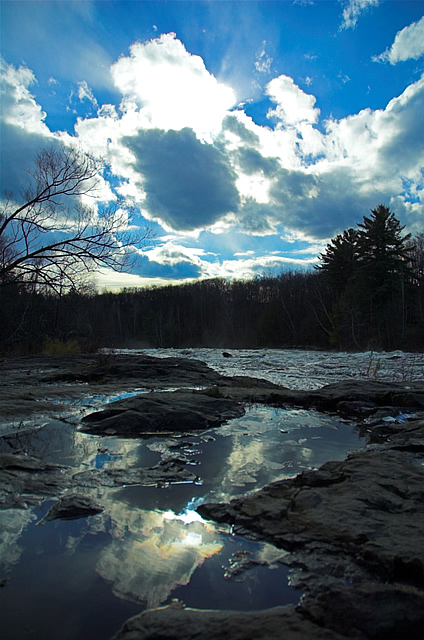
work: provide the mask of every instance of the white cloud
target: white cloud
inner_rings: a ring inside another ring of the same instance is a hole
[[[130,57],[122,57],[111,67],[115,84],[127,100],[134,104],[142,111],[147,126],[166,130],[173,129],[178,130],[188,127],[192,128],[201,139],[210,141],[212,136],[218,132],[228,109],[236,104],[235,94],[231,88],[220,83],[206,69],[201,57],[189,54],[182,43],[176,38],[175,34],[169,33],[144,43],[136,43],[130,47]]]
[[[397,33],[392,46],[383,53],[373,58],[374,61],[388,61],[393,65],[399,62],[411,59],[417,59],[424,54],[424,15],[418,22],[414,22]]]
[[[31,70],[25,67],[16,68],[1,60],[1,139],[1,145],[0,180],[2,192],[6,190],[17,195],[28,186],[28,170],[35,155],[44,146],[50,145],[55,142],[55,138],[45,123],[46,114],[37,103],[29,88],[37,81]]]
[[[285,75],[282,75],[269,82],[266,88],[266,92],[270,99],[277,104],[276,108],[268,112],[268,117],[276,117],[282,121],[285,125],[297,125],[301,123],[313,124],[317,122],[320,111],[315,106],[316,99],[313,95],[304,93],[294,82],[293,79]]]
[[[267,41],[263,41],[262,46],[256,54],[256,59],[254,64],[255,68],[259,73],[263,73],[267,74],[270,73],[271,67],[273,60],[266,52],[265,47]]]
[[[190,247],[189,248],[171,241],[167,241],[161,246],[143,252],[148,258],[151,261],[157,262],[164,265],[174,266],[182,262],[189,262],[197,265],[201,265],[201,256],[205,256],[205,251],[202,249]]]
[[[2,115],[2,121],[6,124],[11,124],[17,127],[24,129],[28,132],[50,137],[51,133],[44,122],[46,114],[37,103],[28,88],[37,82],[32,71],[26,67],[20,67],[17,69],[1,60]]]
[[[359,16],[365,11],[371,7],[379,4],[380,0],[347,0],[347,2],[342,0],[342,2],[346,5],[343,11],[343,22],[340,29],[354,28],[356,26]]]
[[[202,229],[209,229],[214,235],[236,233],[241,236],[296,237],[303,233],[307,243],[331,237],[343,229],[355,225],[368,210],[381,202],[391,206],[411,230],[418,227],[423,208],[424,76],[380,110],[367,109],[345,118],[319,123],[320,112],[314,95],[303,92],[290,77],[282,75],[268,83],[265,92],[275,105],[268,115],[277,119],[274,127],[256,124],[241,107],[228,111],[232,104],[226,89],[206,69],[201,59],[188,53],[173,34],[133,46],[130,56],[122,58],[113,66],[113,75],[123,94],[121,105],[101,104],[96,117],[77,119],[75,138],[83,149],[105,158],[116,180],[115,187],[120,194],[137,206],[145,217],[156,220],[164,230],[174,230],[173,245],[145,255],[143,276],[178,278],[223,276],[226,268],[238,278],[271,267],[271,258],[237,264],[233,261],[223,262],[181,246],[195,241]],[[45,115],[28,89],[35,80],[31,70],[6,67],[3,75],[7,94],[4,111],[9,173],[17,170],[36,144],[66,136],[52,135],[44,121]],[[80,96],[89,100],[90,88],[82,83]],[[288,260],[287,256],[272,256],[275,265]],[[240,244],[233,250],[242,251],[247,246]]]
[[[97,108],[98,104],[96,99],[93,94],[86,81],[78,82],[78,97],[80,101],[88,100],[93,106]]]

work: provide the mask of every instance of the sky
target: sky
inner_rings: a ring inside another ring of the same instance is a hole
[[[424,0],[353,0],[207,1],[1,0],[1,190],[19,194],[26,183],[33,156],[42,148],[58,143],[72,144],[103,159],[107,168],[102,180],[99,202],[124,200],[133,210],[132,228],[150,226],[153,238],[141,249],[131,273],[121,274],[103,270],[95,278],[100,289],[174,283],[217,277],[243,279],[312,267],[330,239],[358,222],[380,203],[390,207],[409,233],[424,232]]]

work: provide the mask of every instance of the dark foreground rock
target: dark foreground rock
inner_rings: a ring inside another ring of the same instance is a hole
[[[245,612],[185,609],[176,603],[166,607],[147,611],[128,620],[113,640],[243,640],[347,640],[421,640],[424,618],[424,595],[416,589],[399,585],[384,585],[366,584],[360,587],[329,590],[297,607],[291,606],[277,607],[263,611]]]
[[[169,391],[146,393],[116,402],[84,419],[83,430],[93,434],[133,436],[203,430],[243,414],[245,404],[251,402],[273,405],[312,407],[358,420],[373,444],[342,462],[333,462],[289,480],[279,482],[227,504],[210,504],[199,507],[202,516],[233,524],[236,532],[271,542],[289,552],[278,560],[292,568],[291,583],[306,594],[300,605],[281,607],[259,612],[199,611],[172,606],[146,612],[129,620],[115,638],[119,640],[163,640],[218,639],[257,640],[262,638],[299,640],[351,638],[355,640],[421,640],[424,623],[424,465],[424,420],[419,418],[424,406],[424,384],[411,382],[395,383],[368,381],[348,381],[329,385],[314,391],[295,391],[250,378],[227,378],[194,360],[109,355],[14,359],[5,363],[0,388],[0,416],[7,420],[59,411],[60,402],[78,397],[127,390],[161,388]],[[97,494],[99,487],[117,487],[130,484],[163,486],[173,482],[196,482],[183,457],[169,459],[149,468],[110,468],[79,470],[48,463],[19,452],[0,455],[0,507],[24,508],[50,497],[59,499],[50,512],[52,517],[76,517],[79,505],[63,497],[70,491],[78,495]],[[403,424],[403,413],[417,414],[417,418]],[[89,499],[79,512],[89,514],[92,505]],[[187,387],[205,387],[196,392]]]
[[[309,640],[317,638],[367,640],[421,640],[424,621],[424,419],[414,419],[405,424],[378,422],[366,426],[378,443],[349,456],[344,462],[328,462],[318,470],[306,472],[293,479],[278,482],[226,504],[204,504],[197,509],[206,518],[233,524],[235,533],[268,541],[290,552],[279,560],[292,568],[291,586],[304,590],[305,595],[301,603],[257,612],[213,611],[194,610],[175,605],[145,612],[127,621],[114,640],[156,640],[161,637],[170,640],[215,640],[221,638],[252,640],[259,638]]]
[[[92,516],[102,512],[104,509],[90,498],[82,495],[70,495],[64,497],[53,505],[46,514],[40,524],[45,521],[51,521],[56,519],[67,520],[72,520]]]
[[[367,380],[347,380],[330,384],[319,389],[310,391],[289,389],[282,387],[268,385],[256,386],[252,380],[250,385],[242,378],[234,377],[230,383],[226,381],[219,383],[215,386],[215,392],[223,397],[229,397],[245,402],[259,402],[276,406],[295,405],[303,407],[312,407],[320,411],[337,412],[347,417],[358,418],[365,418],[385,409],[390,413],[414,409],[424,409],[424,385],[423,381],[413,382],[390,382]]]
[[[163,389],[212,388],[219,398],[224,395],[220,389],[235,385],[258,390],[266,388],[269,392],[283,388],[260,379],[244,378],[235,379],[221,375],[201,361],[188,358],[164,358],[135,354],[100,353],[65,356],[47,356],[39,355],[8,358],[0,363],[0,420],[11,420],[16,421],[35,416],[57,416],[70,409],[70,403],[78,399],[102,395],[106,396],[125,391]]]
[[[118,487],[134,485],[163,487],[173,484],[196,482],[199,477],[188,468],[186,459],[179,457],[163,460],[154,466],[145,468],[131,467],[116,467],[101,469],[93,469],[77,472],[69,467],[43,463],[39,458],[14,454],[0,454],[0,509],[15,508],[26,508],[30,505],[40,504],[45,498],[57,497],[69,491],[87,490],[105,487]],[[78,496],[66,496],[57,502],[50,510],[44,520],[84,517],[97,513],[95,504],[88,497]],[[95,512],[90,513],[93,507]]]
[[[88,433],[102,435],[118,435],[128,437],[137,437],[150,434],[197,431],[219,426],[227,420],[242,416],[245,408],[239,402],[229,399],[212,397],[201,393],[175,392],[152,392],[147,394],[143,394],[111,403],[107,409],[87,415],[83,420],[84,425],[83,431]]]
[[[241,613],[232,611],[183,609],[172,606],[147,611],[128,620],[113,640],[262,640],[286,640],[343,640],[344,637],[327,629],[322,628],[297,613],[293,607],[280,607],[263,611]]]
[[[0,453],[0,508],[8,508],[13,507],[26,508],[28,504],[35,504],[42,498],[58,495],[66,489],[68,483],[66,477],[64,467],[56,464],[47,464],[37,458],[31,456]]]
[[[378,449],[354,454],[343,462],[328,462],[316,471],[305,472],[293,479],[274,483],[257,492],[226,504],[203,504],[197,509],[203,517],[233,524],[237,533],[253,534],[293,553],[292,562],[311,564],[313,572],[319,564],[326,567],[326,582],[342,582],[348,574],[350,581],[362,580],[367,572],[387,581],[403,581],[424,587],[424,470],[405,452]],[[322,585],[322,575],[312,576],[309,571],[308,579],[302,578],[302,587],[312,586],[312,579]]]

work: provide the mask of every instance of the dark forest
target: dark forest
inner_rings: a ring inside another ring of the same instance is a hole
[[[66,353],[95,350],[101,347],[154,348],[216,347],[221,348],[310,348],[351,350],[374,349],[422,350],[424,346],[424,233],[413,238],[402,234],[403,228],[387,207],[380,205],[356,228],[344,231],[329,243],[316,268],[309,271],[285,271],[278,275],[264,276],[245,281],[214,279],[169,286],[126,289],[118,293],[97,293],[89,287],[52,290],[35,284],[4,279],[0,288],[1,321],[0,346],[3,353]]]

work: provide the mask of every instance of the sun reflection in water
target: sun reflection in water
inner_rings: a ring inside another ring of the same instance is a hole
[[[213,523],[205,521],[192,508],[186,508],[182,513],[178,514],[171,510],[163,511],[137,511],[137,524],[133,521],[123,537],[115,538],[102,552],[97,565],[97,571],[106,580],[111,583],[114,593],[122,598],[146,602],[149,607],[157,606],[166,601],[176,587],[188,584],[194,572],[205,560],[219,553],[223,547],[223,539]]]

